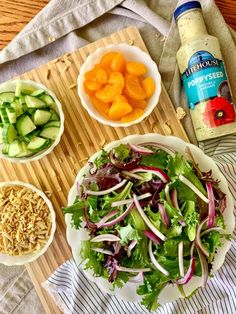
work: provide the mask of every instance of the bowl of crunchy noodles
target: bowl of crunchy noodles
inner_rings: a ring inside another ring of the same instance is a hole
[[[52,242],[56,228],[56,216],[52,204],[45,194],[32,185],[30,184],[18,181],[14,181],[10,182],[1,182],[0,185],[0,263],[10,266],[15,265],[22,265],[34,261],[40,256],[44,254]]]

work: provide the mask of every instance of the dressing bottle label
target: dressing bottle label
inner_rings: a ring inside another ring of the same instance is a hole
[[[188,102],[190,109],[194,110],[195,106],[202,102],[206,102],[203,114],[203,120],[210,128],[233,122],[235,121],[235,109],[232,103],[232,99],[228,83],[223,61],[215,58],[212,54],[206,51],[198,51],[191,56],[188,63],[188,67],[182,75],[183,82]]]

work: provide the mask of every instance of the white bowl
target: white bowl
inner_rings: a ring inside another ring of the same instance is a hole
[[[13,162],[25,163],[41,159],[42,158],[52,152],[53,150],[58,144],[64,131],[64,116],[61,104],[54,93],[45,86],[43,84],[30,80],[21,80],[22,84],[22,87],[26,89],[32,87],[36,89],[42,89],[46,91],[54,100],[56,104],[56,108],[55,108],[60,118],[60,129],[58,135],[56,139],[52,144],[52,145],[47,148],[46,149],[39,152],[38,153],[28,157],[18,158],[9,157],[6,155],[2,153],[2,144],[0,144],[0,158],[4,159],[9,160]],[[15,91],[16,85],[19,80],[10,80],[0,85],[0,93],[10,91]]]
[[[226,229],[225,233],[232,234],[235,226],[235,220],[233,212],[234,204],[232,196],[229,190],[227,182],[225,178],[218,168],[213,159],[205,155],[201,149],[194,145],[185,142],[179,138],[172,136],[165,136],[157,134],[146,134],[144,135],[130,135],[120,140],[114,141],[105,146],[104,149],[108,151],[122,143],[131,143],[135,144],[147,142],[155,142],[168,145],[176,151],[187,157],[186,152],[187,146],[190,150],[195,160],[199,165],[200,169],[205,172],[211,169],[214,178],[219,179],[220,183],[219,185],[222,191],[226,194],[227,202],[226,201],[227,206],[223,214],[225,221]],[[83,270],[88,279],[96,283],[101,290],[109,294],[114,294],[120,299],[130,301],[139,302],[142,298],[136,293],[136,289],[140,284],[128,282],[121,288],[116,288],[112,290],[111,285],[108,281],[103,278],[94,276],[92,270]],[[66,214],[65,218],[67,227],[67,240],[72,249],[72,253],[76,263],[82,268],[81,262],[80,252],[82,241],[89,239],[86,229],[77,230],[73,227],[70,214]],[[89,161],[93,161],[101,154],[101,150],[92,156],[91,157],[86,165],[80,170],[70,191],[68,197],[68,205],[73,204],[77,195],[77,182],[81,182],[85,174],[86,174],[90,171]],[[168,284],[162,291],[158,298],[159,304],[164,304],[178,299],[182,297],[176,285]],[[222,242],[222,246],[218,248],[214,259],[211,273],[215,272],[223,265],[227,251],[230,249],[231,241],[224,239]],[[185,293],[188,295],[195,289],[201,285],[201,277],[193,277],[189,283],[184,286]]]
[[[80,73],[77,80],[78,86],[78,92],[81,102],[83,106],[89,114],[92,117],[101,123],[107,125],[114,127],[127,127],[140,122],[148,116],[149,116],[154,109],[158,103],[161,90],[161,77],[156,64],[151,58],[149,54],[143,51],[137,47],[122,43],[123,44],[112,44],[105,47],[98,48],[95,52],[89,55],[80,69]],[[110,52],[110,51],[121,52],[124,56],[126,60],[144,63],[148,70],[145,76],[147,77],[149,76],[153,78],[156,86],[154,94],[148,100],[147,105],[142,116],[135,120],[127,123],[122,123],[118,121],[114,121],[107,119],[99,113],[93,105],[91,101],[89,96],[85,92],[83,86],[85,73],[93,68],[95,64],[97,64],[105,53]]]
[[[46,252],[46,251],[52,242],[56,228],[56,217],[52,204],[45,194],[34,186],[30,184],[19,181],[12,181],[8,182],[1,182],[0,184],[0,188],[4,186],[10,186],[12,185],[23,186],[32,190],[42,197],[45,202],[47,205],[50,211],[51,221],[51,230],[50,235],[47,242],[38,252],[30,253],[25,255],[19,256],[13,256],[6,254],[0,253],[0,263],[1,263],[8,266],[19,265],[23,265],[34,261]]]

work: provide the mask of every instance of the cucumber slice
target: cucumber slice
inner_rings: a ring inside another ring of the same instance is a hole
[[[20,81],[17,81],[15,92],[15,97],[18,98],[21,96],[22,86],[22,81],[18,80]]]
[[[41,96],[45,94],[45,90],[44,90],[40,89],[42,90],[37,90],[32,93],[31,96],[38,97],[42,98],[39,96]]]
[[[23,105],[22,103],[22,108],[24,113],[27,113],[29,109],[28,108],[25,102]]]
[[[43,108],[47,107],[47,104],[42,100],[36,97],[31,96],[27,95],[26,94],[25,99],[26,103],[28,108]]]
[[[10,144],[9,145],[8,156],[11,157],[15,157],[21,153],[22,151],[22,149],[21,144],[19,140],[16,140],[14,141]]]
[[[34,130],[36,129],[36,127],[28,115],[22,115],[17,121],[16,125],[18,133],[23,136],[24,136],[30,133]]]
[[[25,102],[25,96],[20,96],[19,98],[19,102],[22,106]]]
[[[7,143],[3,144],[2,149],[2,153],[4,154],[8,154],[9,149],[9,145],[11,144],[5,144]]]
[[[1,108],[10,108],[11,106],[11,104],[9,103],[3,103],[1,106]]]
[[[33,120],[34,124],[38,126],[39,125],[43,125],[45,124],[50,120],[51,114],[49,111],[37,109],[33,115]]]
[[[36,92],[36,89],[30,86],[26,87],[28,88],[23,88],[21,92],[22,95],[31,95],[35,90]]]
[[[56,127],[60,127],[61,124],[60,121],[51,121],[44,125],[44,129],[45,128],[53,126]]]
[[[16,123],[16,120],[17,116],[15,111],[11,106],[10,108],[6,108],[7,115],[10,123],[12,124]]]
[[[11,102],[11,107],[15,110],[16,114],[16,116],[17,118],[23,114],[23,108],[21,104],[17,101],[16,101],[12,103]]]
[[[21,142],[21,153],[20,153],[16,156],[17,158],[28,157],[33,154],[32,151],[28,150],[27,147],[27,143],[23,142]]]
[[[5,124],[9,123],[9,121],[7,113],[5,108],[1,108],[0,111],[1,118],[3,122],[3,124]]]
[[[59,116],[56,112],[55,110],[51,109],[50,111],[52,115],[51,116],[50,121],[60,121],[60,117]]]
[[[43,94],[45,95],[40,96],[41,101],[42,100],[49,106],[54,103],[55,103],[53,98],[49,95],[47,94]]]
[[[11,124],[4,124],[2,131],[2,134],[3,142],[6,143],[10,144],[11,143],[16,139],[17,135],[17,133],[13,125]]]
[[[30,133],[25,136],[21,136],[21,139],[24,141],[28,143],[34,138],[39,135],[39,134],[41,131],[41,129],[37,129],[39,128],[36,129]]]
[[[55,140],[57,138],[60,128],[56,127],[46,127],[48,128],[43,128],[43,129],[40,133],[39,135],[45,138],[52,139],[50,140]]]
[[[43,149],[44,149],[44,147],[48,145],[48,141],[50,140],[39,137],[35,137],[35,138],[31,140],[29,144],[27,145],[27,149],[34,152],[37,152]]]
[[[4,102],[11,103],[14,101],[15,93],[13,92],[2,92],[4,93],[0,93],[0,102]]]

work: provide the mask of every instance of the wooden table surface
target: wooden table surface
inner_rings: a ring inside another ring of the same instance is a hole
[[[3,49],[17,34],[47,3],[51,0],[0,0],[0,49]],[[230,26],[236,30],[236,0],[215,0],[227,22]]]

